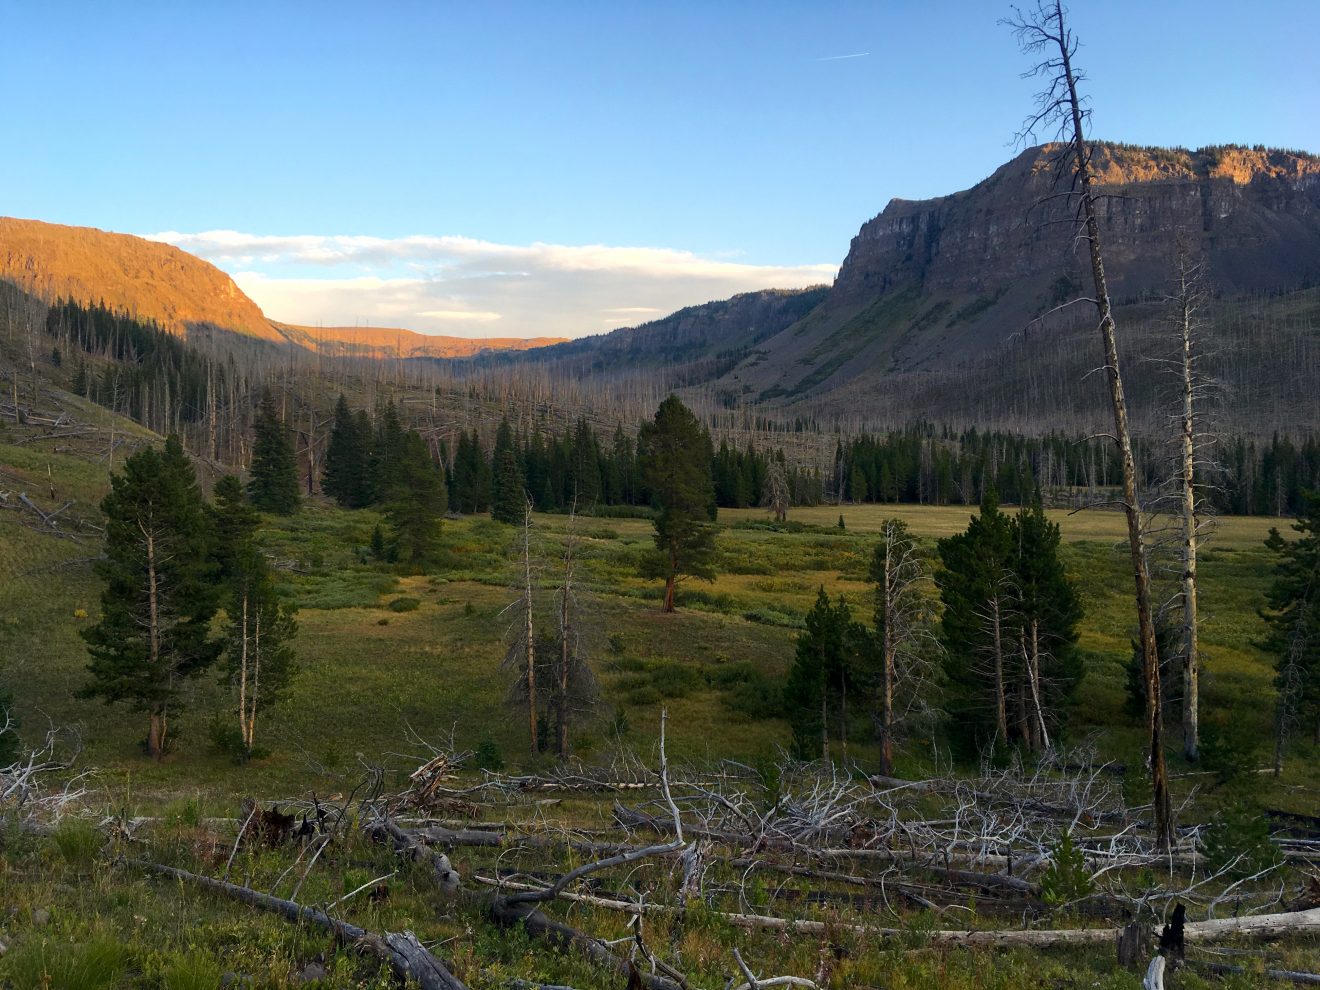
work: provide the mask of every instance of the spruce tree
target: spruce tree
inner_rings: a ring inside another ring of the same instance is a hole
[[[813,607],[806,617],[804,632],[799,636],[794,661],[784,686],[783,696],[785,716],[792,728],[792,746],[795,757],[806,760],[830,759],[830,739],[841,739],[847,746],[848,696],[855,679],[860,631],[852,621],[850,608],[842,598],[833,604],[822,586]]]
[[[493,457],[491,516],[496,520],[510,524],[517,524],[522,521],[526,499],[523,474],[518,462],[512,429],[505,419],[497,431]]]
[[[385,502],[385,514],[392,531],[392,548],[397,559],[420,568],[433,561],[439,546],[442,522],[447,506],[447,491],[441,470],[431,457],[427,443],[415,430],[402,435],[397,469],[394,473],[394,485]]]
[[[1018,650],[1023,662],[1018,698],[1019,734],[1033,751],[1050,748],[1049,724],[1058,720],[1060,708],[1071,696],[1082,678],[1082,659],[1077,649],[1078,627],[1083,611],[1078,595],[1058,555],[1061,541],[1060,527],[1046,518],[1038,489],[1029,504],[1020,509],[1012,524],[1012,536],[1016,553],[1013,564],[1016,595]]]
[[[279,418],[270,390],[264,390],[254,423],[253,456],[247,490],[253,506],[262,511],[280,515],[293,514],[300,505],[299,485],[296,459],[291,432]]]
[[[935,575],[943,605],[941,624],[945,666],[950,693],[948,705],[957,741],[984,743],[992,739],[1005,746],[1011,738],[1008,718],[1010,690],[1019,663],[1014,646],[1016,625],[1014,569],[1015,553],[1011,519],[1000,511],[997,493],[991,488],[983,496],[979,515],[971,518],[966,532],[940,540],[936,546],[944,567]]]
[[[402,462],[406,456],[404,431],[395,405],[391,400],[379,408],[376,420],[376,428],[370,451],[368,473],[373,504],[387,502],[392,498],[401,479],[403,471]]]
[[[360,508],[369,504],[367,477],[367,438],[342,393],[336,403],[332,429],[326,452],[321,489],[345,508]]]
[[[148,716],[147,753],[159,761],[168,746],[168,720],[183,703],[183,682],[207,669],[217,658],[220,644],[209,639],[209,626],[217,604],[211,528],[193,469],[176,436],[169,437],[162,453],[148,446],[128,459],[122,473],[111,477],[111,491],[101,503],[107,525],[104,557],[94,568],[105,584],[101,597],[101,619],[83,634],[91,655],[89,683],[79,692],[82,697],[100,697],[108,704],[122,701]]]
[[[676,584],[684,575],[710,581],[714,579],[715,513],[712,473],[713,450],[709,434],[676,395],[663,400],[652,422],[643,424],[640,441],[643,480],[658,510],[654,525],[656,554],[647,560],[646,575],[665,579],[664,612],[674,612]]]

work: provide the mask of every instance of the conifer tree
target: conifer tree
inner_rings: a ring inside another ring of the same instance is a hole
[[[842,739],[846,753],[849,689],[856,675],[859,632],[852,620],[850,608],[842,598],[832,604],[822,585],[812,610],[806,616],[804,632],[798,638],[794,662],[786,680],[783,693],[785,716],[791,725],[794,755],[801,759],[830,759],[830,739]]]
[[[223,634],[228,673],[235,688],[239,734],[244,756],[251,756],[255,749],[257,716],[285,691],[296,667],[291,641],[297,632],[293,608],[278,597],[270,568],[256,544],[255,533],[260,518],[247,503],[237,479],[229,475],[217,483],[212,514],[219,539],[220,576],[226,586],[225,605],[227,620]]]
[[[379,408],[376,420],[376,428],[369,455],[368,475],[373,504],[388,502],[393,496],[400,482],[403,471],[402,463],[406,456],[404,431],[395,405],[391,400]]]
[[[521,523],[526,500],[523,475],[519,465],[512,430],[507,420],[503,420],[497,432],[493,458],[492,493],[491,514],[495,520],[511,524]]]
[[[676,395],[663,400],[653,421],[643,425],[640,440],[643,481],[659,510],[654,523],[656,554],[647,560],[645,575],[665,579],[664,612],[675,611],[675,587],[683,575],[710,581],[714,579],[713,561],[715,544],[712,468],[713,452],[709,434]]]
[[[89,682],[79,695],[100,698],[107,703],[125,702],[148,716],[147,753],[159,761],[168,746],[169,719],[181,706],[183,682],[207,669],[217,658],[220,644],[209,638],[209,623],[216,610],[215,565],[211,557],[212,533],[193,469],[176,436],[170,436],[162,453],[149,446],[134,454],[111,480],[111,491],[101,504],[106,520],[105,556],[95,567],[104,582],[99,623],[82,633],[91,654]]]
[[[1030,503],[1020,509],[1012,524],[1012,536],[1015,547],[1014,578],[1016,598],[1018,649],[1023,661],[1022,686],[1018,693],[1019,733],[1032,750],[1048,749],[1050,745],[1049,724],[1057,720],[1060,706],[1070,697],[1082,678],[1082,661],[1077,649],[1077,627],[1083,612],[1075,587],[1067,576],[1059,555],[1061,538],[1059,525],[1046,519],[1038,490]]]
[[[369,504],[367,480],[367,438],[362,434],[359,421],[355,417],[342,393],[335,406],[334,421],[325,456],[321,489],[345,508],[360,508]]]
[[[1275,527],[1271,529],[1266,546],[1276,554],[1275,576],[1261,613],[1267,624],[1267,634],[1261,645],[1276,661],[1276,686],[1278,693],[1275,732],[1275,773],[1280,773],[1290,731],[1299,724],[1309,727],[1315,740],[1320,740],[1320,492],[1305,493],[1305,510],[1292,527],[1299,535],[1295,540],[1286,540]]]
[[[989,489],[981,501],[980,515],[972,517],[966,532],[940,540],[937,545],[944,568],[935,575],[944,608],[941,619],[945,666],[952,694],[948,702],[955,726],[985,740],[991,734],[983,729],[989,720],[997,744],[1006,745],[1010,739],[1008,716],[1009,687],[1016,665],[1012,648],[1016,618],[1013,564],[1015,557],[1010,518],[1000,511],[996,491]]]
[[[14,695],[6,688],[0,686],[0,768],[10,767],[18,758],[21,750],[21,742],[18,732],[20,724],[14,709]]]
[[[299,483],[292,434],[280,420],[270,390],[264,390],[254,422],[254,437],[252,461],[247,491],[254,507],[262,511],[286,516],[296,511],[300,503]]]
[[[397,559],[421,568],[433,561],[439,546],[443,518],[447,508],[447,491],[441,469],[432,459],[426,441],[414,430],[402,435],[397,467],[394,471],[394,486],[385,503],[385,513],[392,530],[393,549]]]

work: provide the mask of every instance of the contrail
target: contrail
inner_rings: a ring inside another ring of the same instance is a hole
[[[869,56],[872,53],[866,52],[861,53],[849,54],[823,57],[814,59],[816,61],[825,61],[851,59]]]

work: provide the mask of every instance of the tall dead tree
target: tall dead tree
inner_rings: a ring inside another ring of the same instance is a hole
[[[1197,434],[1196,403],[1201,384],[1196,368],[1193,347],[1197,324],[1197,311],[1202,297],[1201,266],[1180,249],[1176,284],[1177,322],[1181,347],[1180,369],[1182,402],[1180,438],[1180,517],[1182,541],[1181,570],[1183,616],[1182,623],[1183,681],[1182,718],[1184,753],[1186,760],[1195,762],[1199,757],[1199,664],[1197,581],[1197,560],[1199,529],[1198,503],[1196,494]]]
[[[503,664],[505,670],[513,673],[513,681],[510,691],[510,702],[517,704],[526,703],[530,740],[530,752],[535,756],[540,750],[534,619],[534,574],[532,540],[532,507],[530,499],[525,502],[524,516],[519,537],[518,548],[519,558],[517,587],[519,594],[507,609],[514,611],[515,617],[510,627],[509,644]]]
[[[581,619],[582,611],[576,579],[578,542],[576,514],[570,510],[563,552],[559,586],[556,593],[558,629],[554,675],[554,704],[556,716],[556,750],[559,757],[564,760],[570,755],[569,729],[575,715],[591,707],[598,693],[595,679],[585,659],[584,650],[585,637]]]
[[[1152,784],[1156,837],[1161,849],[1170,847],[1173,837],[1172,812],[1164,750],[1159,660],[1153,612],[1150,573],[1142,529],[1142,512],[1122,377],[1120,371],[1114,320],[1104,262],[1090,149],[1085,140],[1085,123],[1091,111],[1083,109],[1078,85],[1082,78],[1071,62],[1077,50],[1077,39],[1068,28],[1061,0],[1043,1],[1026,14],[1015,8],[1015,16],[1006,22],[1013,30],[1024,53],[1043,57],[1025,76],[1043,78],[1048,85],[1039,95],[1036,112],[1028,118],[1020,136],[1030,139],[1039,127],[1056,126],[1062,145],[1057,164],[1071,163],[1072,185],[1066,201],[1077,206],[1078,240],[1087,243],[1095,296],[1089,300],[1096,308],[1115,427],[1114,439],[1120,454],[1123,479],[1123,504],[1126,518],[1145,686],[1149,768]]]

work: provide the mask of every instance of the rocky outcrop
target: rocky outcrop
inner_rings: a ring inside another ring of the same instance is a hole
[[[1161,287],[1166,282],[1179,233],[1206,257],[1214,284],[1225,293],[1295,289],[1320,278],[1320,158],[1294,152],[1230,147],[1190,151],[1139,148],[1098,144],[1092,162],[1106,197],[1101,204],[1102,234],[1116,294],[1133,295]],[[895,200],[860,229],[841,268],[831,301],[842,304],[870,299],[910,283],[927,293],[976,293],[997,290],[1021,280],[1054,280],[1072,251],[1073,230],[1067,219],[1076,202],[1068,196],[1072,169],[1058,166],[1058,144],[1028,149],[970,190],[928,201]]]
[[[1089,281],[1089,260],[1075,238],[1076,197],[1071,195],[1072,170],[1057,144],[1028,149],[969,190],[926,201],[893,200],[855,236],[832,290],[808,317],[760,345],[752,356],[727,374],[726,391],[791,402],[897,373],[931,371],[986,357],[1061,303],[1082,294]],[[1320,158],[1296,152],[1228,147],[1185,151],[1098,144],[1092,162],[1100,181],[1102,234],[1112,297],[1119,306],[1167,291],[1181,238],[1204,261],[1212,290],[1226,296],[1290,291],[1320,284]]]

